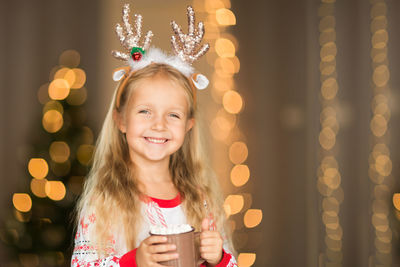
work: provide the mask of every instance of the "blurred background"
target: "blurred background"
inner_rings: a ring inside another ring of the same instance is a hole
[[[400,266],[399,232],[400,228],[400,140],[400,52],[400,2],[396,0],[352,0],[346,1],[324,0],[249,1],[229,0],[84,0],[0,0],[0,80],[1,84],[0,143],[1,188],[0,193],[0,267],[69,266],[73,240],[72,211],[88,170],[92,151],[115,87],[111,74],[113,69],[121,65],[109,52],[122,49],[114,32],[114,25],[120,21],[123,3],[130,2],[132,11],[143,15],[143,31],[152,30],[155,35],[152,44],[170,52],[170,21],[175,20],[187,31],[186,5],[191,4],[195,8],[197,19],[205,21],[206,29],[205,41],[211,43],[211,50],[195,66],[212,81],[208,90],[199,92],[199,100],[212,161],[223,186],[226,199],[224,207],[232,228],[240,266]]]

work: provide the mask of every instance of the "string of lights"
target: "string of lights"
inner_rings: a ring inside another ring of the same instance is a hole
[[[388,60],[388,52],[387,45],[388,41],[387,20],[387,6],[384,0],[371,0],[371,54],[372,76],[372,92],[373,96],[371,104],[372,116],[370,124],[372,145],[369,160],[369,175],[372,185],[372,192],[371,219],[374,235],[373,251],[370,256],[369,261],[370,266],[391,266],[392,262],[392,232],[389,220],[390,186],[392,182],[391,171],[392,173],[392,163],[389,146],[390,135],[388,127],[390,119],[391,113],[389,102],[390,96],[390,89],[389,84],[390,74]]]
[[[320,253],[319,266],[342,266],[342,242],[343,232],[340,221],[340,206],[343,200],[344,194],[341,185],[341,176],[339,166],[336,157],[338,147],[336,144],[336,139],[339,129],[339,123],[337,118],[338,108],[339,110],[337,97],[338,87],[336,67],[336,56],[337,52],[336,41],[336,35],[335,0],[321,0],[318,12],[320,19],[319,23],[320,61],[320,79],[321,83],[320,94],[320,102],[321,106],[320,121],[321,129],[319,135],[319,139],[320,149],[319,154],[321,158],[317,173],[318,178],[317,185],[318,190],[321,196],[322,221],[325,229],[324,233],[325,251]]]
[[[210,131],[214,139],[224,146],[225,146],[228,153],[227,158],[229,158],[230,172],[222,174],[225,177],[230,177],[230,181],[233,186],[236,193],[227,196],[224,203],[226,214],[229,219],[234,235],[239,236],[239,240],[235,245],[239,252],[238,259],[238,266],[243,267],[252,266],[256,260],[256,252],[240,251],[245,249],[248,240],[245,229],[249,229],[257,227],[262,222],[262,210],[251,208],[252,202],[252,198],[251,194],[242,192],[240,188],[247,184],[250,178],[250,170],[246,162],[248,155],[248,148],[246,144],[244,135],[241,132],[237,123],[239,114],[244,109],[244,102],[240,93],[238,92],[234,77],[240,70],[240,61],[236,55],[238,47],[238,42],[234,35],[228,33],[228,27],[236,24],[236,19],[235,15],[231,9],[231,4],[230,0],[200,0],[193,3],[195,10],[204,11],[207,18],[205,21],[205,27],[207,30],[205,38],[212,43],[211,48],[207,55],[207,61],[209,65],[213,67],[211,95],[215,103],[219,107],[210,125]],[[242,233],[238,232],[243,229]]]

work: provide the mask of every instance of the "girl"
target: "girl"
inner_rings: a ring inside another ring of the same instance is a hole
[[[237,266],[229,236],[229,232],[225,230],[225,219],[220,191],[216,178],[204,162],[206,157],[201,147],[197,117],[196,88],[204,88],[208,81],[203,75],[194,75],[190,63],[206,52],[207,48],[203,49],[201,53],[187,50],[183,51],[175,50],[186,45],[176,43],[200,37],[204,34],[202,23],[194,31],[194,11],[188,6],[189,26],[189,38],[173,39],[176,56],[167,55],[155,48],[148,49],[151,36],[149,32],[143,45],[139,47],[141,16],[136,14],[136,35],[133,34],[128,18],[129,6],[125,5],[123,14],[124,30],[117,24],[117,32],[123,45],[127,48],[131,55],[114,51],[115,56],[126,61],[130,66],[116,70],[113,77],[120,82],[113,98],[99,137],[97,141],[92,166],[85,184],[83,193],[77,206],[77,229],[71,266],[106,266],[165,266],[158,263],[179,257],[174,245],[166,243],[166,236],[149,236],[150,225],[160,225],[164,226],[188,223],[200,232],[200,254],[204,261],[201,266]],[[178,35],[183,34],[174,21],[173,28]]]

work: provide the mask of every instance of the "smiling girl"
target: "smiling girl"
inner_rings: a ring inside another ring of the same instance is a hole
[[[140,29],[136,24],[136,35],[134,35],[128,20],[129,6],[125,5],[123,18],[126,30],[117,30],[122,43],[129,48],[130,55],[114,53],[119,58],[127,61],[130,66],[116,70],[113,77],[120,82],[114,94],[99,137],[96,144],[92,167],[86,180],[83,193],[77,206],[77,229],[71,266],[140,266],[163,266],[160,262],[179,258],[175,245],[166,243],[166,236],[149,236],[150,226],[166,226],[190,224],[200,233],[200,254],[203,261],[202,266],[237,266],[233,253],[229,232],[225,225],[225,216],[221,192],[217,179],[205,162],[206,156],[201,146],[197,113],[196,94],[197,88],[204,88],[208,81],[204,76],[194,73],[191,63],[206,52],[207,48],[201,48],[194,51],[175,51],[175,56],[166,55],[156,48],[147,49],[152,34],[148,33],[143,45],[139,47]],[[204,31],[199,23],[199,29],[178,40],[183,41],[203,35]],[[189,22],[194,23],[194,14],[192,8],[188,7]],[[182,33],[173,22],[173,28],[178,34]],[[189,25],[189,32],[195,27]]]

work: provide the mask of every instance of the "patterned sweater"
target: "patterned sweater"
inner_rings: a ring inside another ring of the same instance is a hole
[[[137,267],[136,262],[136,249],[128,251],[123,240],[123,234],[120,229],[112,230],[113,234],[113,238],[110,242],[111,246],[107,248],[107,257],[99,257],[94,246],[91,244],[96,216],[93,212],[89,212],[80,218],[80,222],[76,232],[74,249],[71,261],[71,267],[92,267],[96,266],[103,267]],[[136,247],[138,247],[142,241],[148,237],[151,225],[174,225],[187,223],[187,221],[182,208],[180,194],[176,198],[169,200],[151,198],[148,203],[142,202],[142,214],[144,219],[137,238]],[[217,267],[237,267],[236,260],[233,255],[229,250],[227,242],[224,242],[223,249],[223,256]],[[206,266],[204,262],[201,266]]]

